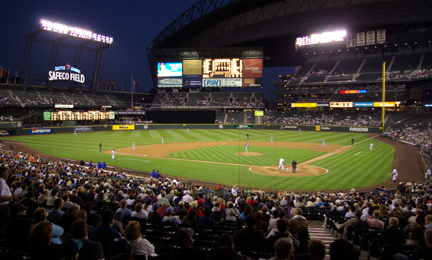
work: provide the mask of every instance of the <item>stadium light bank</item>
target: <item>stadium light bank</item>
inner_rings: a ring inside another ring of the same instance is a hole
[[[79,38],[87,39],[95,41],[110,44],[114,43],[113,42],[113,37],[111,37],[95,33],[89,30],[84,29],[66,25],[46,20],[42,19],[40,21],[43,30],[59,33]]]
[[[324,32],[320,34],[313,34],[309,36],[298,37],[296,40],[296,46],[299,46],[297,47],[312,45],[325,43],[338,42],[345,41],[345,38],[347,34],[346,30],[337,30],[339,31],[328,32]]]

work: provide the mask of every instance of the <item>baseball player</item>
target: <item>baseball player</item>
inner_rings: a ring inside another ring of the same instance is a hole
[[[102,143],[100,143],[99,146],[99,152],[101,152],[102,147]]]
[[[135,150],[135,142],[133,140],[132,145],[132,150]]]
[[[370,151],[374,150],[373,149],[373,143],[370,143]]]
[[[394,167],[393,166],[393,171],[391,175],[393,175],[393,179],[395,185],[396,184],[398,173],[397,169]]]
[[[246,142],[245,147],[246,152],[248,152],[249,144],[247,143]]]
[[[322,139],[322,146],[325,146],[325,139]]]
[[[249,139],[249,134],[247,134],[247,139]]]
[[[162,144],[164,144],[164,137],[162,137]]]
[[[189,128],[187,128],[187,133],[189,133]]]
[[[112,151],[112,159],[114,160],[115,155],[114,148]]]
[[[355,138],[351,139],[351,144],[353,147],[354,143],[355,139],[353,139]]]
[[[274,139],[272,134],[271,138],[271,142],[273,142],[273,138]]]
[[[74,134],[76,137],[76,130],[74,130]]]
[[[284,169],[284,158],[281,158],[279,161],[279,166],[278,170],[280,170],[282,168],[283,171]]]
[[[299,127],[299,134],[301,134],[301,129]]]

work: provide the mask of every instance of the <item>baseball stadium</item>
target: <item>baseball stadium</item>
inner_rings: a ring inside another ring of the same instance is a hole
[[[258,206],[279,204],[289,216],[300,215],[320,224],[308,230],[312,237],[326,231],[334,242],[339,235],[353,242],[361,258],[392,259],[396,253],[415,252],[416,248],[393,248],[376,245],[385,234],[369,228],[365,237],[353,227],[339,227],[347,220],[344,215],[325,215],[338,205],[353,213],[385,205],[391,212],[378,218],[391,227],[396,200],[397,208],[418,207],[413,216],[423,214],[423,230],[429,229],[426,216],[432,215],[431,192],[432,134],[432,5],[428,1],[378,0],[374,1],[356,0],[351,1],[277,0],[256,1],[236,0],[201,0],[173,21],[146,48],[151,77],[151,92],[123,91],[117,79],[103,79],[98,77],[104,51],[116,44],[115,35],[95,37],[64,31],[67,26],[44,19],[25,36],[24,56],[20,76],[12,75],[0,58],[1,163],[10,175],[1,176],[19,200],[26,198],[21,186],[33,186],[36,202],[44,191],[41,186],[73,194],[80,184],[86,189],[83,204],[91,189],[94,194],[128,194],[127,199],[150,198],[150,205],[158,205],[152,197],[161,194],[189,194],[198,199],[223,200],[224,208],[230,200],[239,208],[237,197],[258,212]],[[235,247],[252,259],[269,258],[276,246],[254,248],[238,241],[237,229],[248,219],[224,225],[225,215],[216,221],[215,229],[195,229],[194,243],[204,251],[212,249],[217,237],[227,232],[233,236]],[[168,226],[147,222],[155,230],[161,227],[161,234],[141,228],[141,232],[156,248],[155,255],[137,259],[167,259],[176,250],[162,240],[168,235]],[[0,239],[0,254],[7,259],[28,259],[22,244],[5,249],[11,242]],[[75,58],[65,65],[57,62],[58,46],[74,50]],[[81,57],[94,56],[94,72],[80,70]],[[300,242],[293,259],[316,259]],[[47,46],[46,60],[32,61],[31,52]],[[432,248],[432,235],[426,232],[425,248]],[[33,73],[38,66],[51,68],[44,74]],[[91,203],[95,212],[104,208],[92,198]],[[289,215],[290,203],[303,210]],[[321,259],[333,259],[330,248]],[[13,197],[0,198],[0,204],[7,204]],[[196,237],[199,232],[209,232],[208,238]],[[126,232],[130,216],[122,221]],[[102,243],[105,259],[109,259],[107,249]],[[318,201],[325,203],[324,207],[315,207]],[[178,207],[171,197],[170,206]],[[126,206],[133,210],[136,202]],[[132,87],[136,86],[135,79],[131,78]],[[304,206],[296,205],[304,199]],[[358,202],[361,207],[351,209]]]

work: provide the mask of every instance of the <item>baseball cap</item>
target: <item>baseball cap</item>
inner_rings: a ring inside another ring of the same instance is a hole
[[[168,207],[166,210],[166,215],[172,215],[173,211],[173,207]]]
[[[194,231],[190,228],[182,228],[178,230],[176,236],[177,243],[181,246],[183,246],[187,245],[194,235]]]
[[[107,221],[112,221],[110,220],[114,219],[115,215],[114,211],[113,211],[109,209],[108,209],[104,211],[102,215],[102,220]]]
[[[150,203],[154,201],[153,200],[152,198],[147,198],[146,201],[146,203]]]
[[[63,259],[67,260],[71,260],[76,256],[80,249],[79,245],[78,244],[75,240],[69,239],[70,240],[65,240],[63,243],[58,246],[57,251],[58,255],[64,256],[63,257]],[[82,242],[81,245],[82,247]]]
[[[152,207],[153,207],[153,211],[157,211],[160,205],[158,203],[154,203]]]
[[[28,207],[27,207],[20,203],[16,203],[18,204],[14,204],[11,208],[11,213],[13,214],[17,214],[17,213],[22,211],[27,210],[30,208]]]

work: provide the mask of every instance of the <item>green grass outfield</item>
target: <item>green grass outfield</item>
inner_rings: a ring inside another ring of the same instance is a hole
[[[244,187],[265,189],[302,190],[320,190],[358,188],[377,185],[388,180],[393,163],[394,147],[370,138],[368,134],[303,131],[299,135],[298,131],[276,130],[201,130],[191,129],[189,134],[186,130],[135,130],[96,132],[78,132],[76,137],[72,134],[53,134],[6,137],[2,140],[13,140],[21,142],[44,154],[58,157],[97,162],[106,161],[108,165],[149,172],[153,169],[157,169],[163,174],[211,182]],[[311,165],[327,169],[328,173],[320,176],[302,177],[285,177],[264,175],[252,172],[245,165],[255,165],[260,166],[277,165],[279,158],[285,157],[287,166],[294,158],[299,164],[326,153],[303,149],[293,149],[276,147],[250,147],[249,151],[263,153],[263,156],[240,156],[235,153],[244,152],[244,145],[247,141],[246,134],[250,135],[250,141],[270,141],[270,136],[274,135],[274,142],[288,142],[311,143],[321,146],[321,141],[324,137],[326,144],[349,146],[352,138],[356,139],[354,148],[325,158],[314,162]],[[223,145],[169,153],[168,158],[186,159],[190,161],[169,159],[158,159],[117,154],[112,161],[110,153],[99,153],[99,143],[102,142],[104,151],[126,147],[131,147],[131,143],[135,140],[136,146],[156,144],[160,144],[163,135],[166,143],[196,142],[207,141],[240,141],[241,145]],[[370,142],[374,143],[373,152],[369,151]],[[231,165],[204,162],[202,161],[228,163]]]

